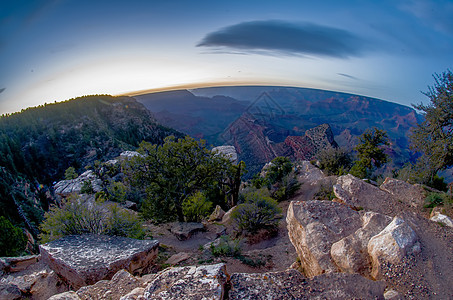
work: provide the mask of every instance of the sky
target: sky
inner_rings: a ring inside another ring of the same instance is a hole
[[[226,1],[206,0],[150,0],[144,1],[86,0],[1,0],[0,5],[0,114],[15,112],[25,108],[91,94],[135,94],[140,91],[223,85],[278,85],[304,87],[338,91],[373,97],[408,105],[427,101],[427,97],[420,93],[434,83],[433,75],[453,68],[453,0],[432,1],[428,0],[329,0],[325,1],[285,0],[274,1],[258,0]]]

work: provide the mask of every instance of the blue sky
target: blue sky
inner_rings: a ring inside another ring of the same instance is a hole
[[[122,94],[141,90],[174,88],[180,86],[196,87],[218,85],[247,84],[263,84],[308,87],[354,93],[409,105],[427,100],[420,92],[433,84],[432,75],[453,67],[453,1],[431,1],[425,0],[337,1],[213,1],[181,0],[115,1],[53,0],[45,1],[7,0],[0,2],[0,113],[17,111],[23,108],[89,94]]]

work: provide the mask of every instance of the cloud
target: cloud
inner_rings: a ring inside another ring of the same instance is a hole
[[[349,79],[358,80],[358,78],[354,76],[348,74],[342,73],[337,73],[337,75],[345,77]]]
[[[206,35],[201,42],[197,44],[197,47],[217,47],[224,52],[226,47],[227,49],[247,51],[247,52],[258,51],[262,54],[266,52],[278,52],[291,55],[323,56],[341,58],[345,58],[362,54],[365,45],[364,41],[346,30],[309,23],[298,24],[275,20],[269,20],[267,21],[257,21],[245,22],[223,28],[219,30]]]
[[[0,88],[0,93],[1,93],[7,88]]]

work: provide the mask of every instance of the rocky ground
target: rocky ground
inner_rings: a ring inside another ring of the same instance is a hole
[[[437,209],[433,212],[423,206],[427,188],[388,178],[381,186],[367,183],[350,175],[338,177],[327,177],[308,162],[303,162],[299,167],[299,181],[304,183],[294,198],[280,203],[283,214],[277,233],[272,236],[258,235],[242,242],[241,254],[234,257],[214,256],[209,245],[233,231],[225,216],[203,224],[193,223],[146,224],[155,239],[159,241],[158,254],[156,244],[151,241],[135,244],[126,240],[108,240],[111,246],[99,247],[99,238],[69,238],[40,247],[44,255],[16,260],[1,260],[3,274],[0,284],[0,299],[17,299],[24,297],[35,299],[46,299],[51,295],[73,289],[52,299],[305,299],[453,299],[453,224],[445,209]],[[320,189],[334,191],[334,200],[313,200]]]

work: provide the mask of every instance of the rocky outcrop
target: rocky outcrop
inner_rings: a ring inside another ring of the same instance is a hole
[[[325,274],[308,279],[296,270],[288,270],[283,272],[246,274],[244,273],[233,274],[231,277],[231,289],[229,292],[229,299],[333,299],[384,299],[383,295],[386,283],[369,280],[356,274]]]
[[[75,179],[67,180],[63,180],[58,182],[53,186],[55,193],[61,196],[66,196],[73,193],[80,193],[83,185],[85,181],[90,182],[95,192],[101,191],[101,184],[102,184],[101,180],[96,177],[92,170],[88,170],[83,173]]]
[[[204,231],[205,229],[204,225],[202,223],[192,222],[178,222],[172,226],[170,230],[178,239],[179,240],[183,241],[188,239],[194,234],[201,231]]]
[[[351,273],[357,273],[368,276],[370,272],[370,263],[367,248],[370,238],[378,234],[393,220],[388,216],[372,212],[367,212],[362,215],[362,227],[352,234],[332,244],[331,251],[331,256],[335,263],[340,269],[342,272]]]
[[[298,175],[298,179],[305,184],[313,185],[318,184],[318,183],[323,181],[326,177],[324,173],[318,168],[312,164],[308,161],[303,161],[296,166],[296,167]]]
[[[426,193],[422,186],[417,184],[413,185],[404,181],[391,178],[386,178],[385,182],[379,188],[391,194],[394,198],[398,200],[406,203],[414,207],[422,207],[424,203],[424,200],[426,196]]]
[[[233,164],[237,164],[238,162],[238,155],[234,146],[228,145],[223,146],[213,147],[212,152],[221,154],[225,157],[229,159]]]
[[[360,228],[362,223],[359,213],[342,204],[328,201],[294,201],[289,204],[287,219],[287,224],[289,237],[297,252],[301,262],[302,267],[306,273],[310,277],[322,274],[326,272],[337,272],[338,268],[331,257],[330,252],[332,244],[353,233]]]
[[[225,285],[227,281],[227,276],[226,269],[224,264],[217,264],[215,265],[210,265],[194,266],[174,268],[169,268],[158,273],[155,278],[146,288],[144,292],[144,299],[216,299],[220,300],[224,299],[225,289]]]
[[[4,257],[0,258],[0,274],[3,273],[18,272],[23,270],[30,266],[38,261],[39,257],[38,255],[28,255],[30,256],[14,257]]]
[[[120,237],[95,235],[83,235],[79,236],[68,236],[60,239],[40,246],[40,250],[43,261],[58,274],[67,280],[71,287],[76,288],[97,282],[104,279],[110,279],[119,269],[124,269],[133,274],[142,274],[154,266],[154,261],[157,255],[157,250],[159,243],[155,240],[138,240]]]
[[[400,263],[407,253],[420,251],[420,246],[416,242],[417,235],[410,226],[402,219],[396,216],[393,220],[383,231],[371,238],[368,244],[368,252],[372,261],[372,270],[371,274],[373,278],[380,278],[381,264],[386,263],[396,264]]]

